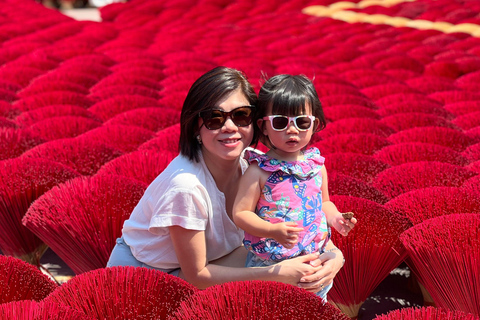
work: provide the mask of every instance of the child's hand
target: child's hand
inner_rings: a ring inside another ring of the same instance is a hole
[[[304,229],[297,227],[297,223],[293,222],[283,222],[279,223],[272,224],[270,229],[269,236],[274,239],[284,247],[289,249],[293,248],[298,241],[299,233]]]
[[[338,232],[344,236],[347,236],[350,231],[354,228],[357,222],[356,218],[353,217],[353,213],[349,212],[347,213],[339,214],[334,217],[331,222],[331,226],[337,230]]]

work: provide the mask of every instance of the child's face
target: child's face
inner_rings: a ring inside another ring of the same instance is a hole
[[[306,113],[291,117],[287,120],[288,115],[280,115],[280,117],[265,119],[269,116],[275,116],[278,114],[273,114],[270,107],[267,113],[267,116],[263,119],[259,119],[258,124],[265,136],[268,136],[270,142],[276,149],[276,153],[281,152],[287,154],[300,153],[302,149],[307,146],[314,132],[318,120],[312,116],[312,111],[311,107],[308,103],[306,106]]]

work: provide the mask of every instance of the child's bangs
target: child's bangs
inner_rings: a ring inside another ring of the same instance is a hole
[[[307,95],[296,86],[291,86],[294,88],[286,88],[282,91],[279,90],[273,97],[272,102],[272,114],[280,115],[293,116],[301,115],[302,114],[306,114],[307,110],[307,104],[311,104],[307,100]]]

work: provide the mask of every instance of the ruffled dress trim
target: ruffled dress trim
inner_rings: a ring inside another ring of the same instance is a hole
[[[300,179],[307,179],[318,174],[324,164],[325,157],[320,156],[319,150],[314,147],[307,149],[304,153],[304,159],[296,161],[281,161],[270,157],[266,154],[257,152],[254,150],[246,150],[245,155],[246,158],[249,163],[257,162],[260,168],[268,172],[272,172],[281,171],[289,175],[293,175]]]

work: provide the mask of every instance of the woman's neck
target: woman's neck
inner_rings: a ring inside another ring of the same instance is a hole
[[[233,160],[229,160],[221,159],[211,154],[207,153],[203,153],[204,162],[211,174],[216,184],[218,189],[224,193],[232,186],[232,181],[237,183],[241,176],[241,169],[239,163],[239,158]]]

